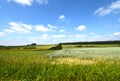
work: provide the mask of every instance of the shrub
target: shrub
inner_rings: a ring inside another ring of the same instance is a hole
[[[50,50],[58,50],[62,49],[62,44],[61,43],[55,46],[50,48]]]
[[[36,46],[37,44],[36,43],[32,43],[31,46]]]

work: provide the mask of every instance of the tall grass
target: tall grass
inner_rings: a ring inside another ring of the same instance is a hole
[[[92,59],[89,60],[93,62],[94,63],[90,64],[81,64],[82,61],[86,59],[72,58],[53,58],[51,59],[44,56],[44,54],[46,54],[51,52],[53,51],[8,51],[0,51],[0,81],[120,81],[120,59],[115,59],[109,60],[104,58]],[[61,64],[59,60],[57,59],[66,60],[62,63]],[[70,59],[75,59],[70,62],[68,61],[70,61]],[[76,61],[80,61],[77,63],[76,65]],[[68,64],[65,62],[69,62]]]

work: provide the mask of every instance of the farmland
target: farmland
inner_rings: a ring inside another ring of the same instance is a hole
[[[107,48],[103,47],[104,48],[69,48],[57,51],[50,54],[51,57],[72,57],[87,58],[95,58],[99,57],[108,59],[112,59],[117,57],[118,59],[120,56],[120,48],[118,47],[111,47]]]
[[[120,47],[110,47],[104,48],[106,47],[98,48],[65,48],[62,50],[46,50],[47,46],[43,46],[45,50],[42,49],[42,47],[38,46],[37,49],[25,49],[17,50],[19,49],[5,50],[0,50],[0,80],[3,81],[120,81],[120,77],[119,79],[120,73]]]

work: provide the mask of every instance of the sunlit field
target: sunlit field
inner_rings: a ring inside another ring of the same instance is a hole
[[[68,48],[61,50],[53,52],[50,54],[48,55],[51,57],[73,57],[86,58],[84,59],[88,58],[86,59],[94,58],[98,58],[99,57],[111,59],[114,58],[119,58],[120,56],[120,47],[105,47],[107,48],[103,47],[101,48]]]
[[[120,81],[120,48],[118,47],[112,47],[110,48],[74,48],[59,50],[58,51],[52,50],[46,50],[42,51],[36,50],[0,50],[0,81]]]

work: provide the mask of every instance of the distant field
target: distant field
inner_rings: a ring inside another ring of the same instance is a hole
[[[56,45],[40,45],[36,46],[37,48],[37,49],[41,50],[45,50],[49,49],[54,46]]]
[[[56,45],[54,44],[52,45],[40,45],[28,46],[27,45],[23,46],[0,46],[0,50],[47,50]]]
[[[106,47],[102,48],[73,48],[65,49],[54,52],[49,55],[52,57],[73,57],[88,58],[94,58],[98,57],[109,58],[115,58],[115,57],[119,58],[120,56],[120,47],[109,47],[105,48]]]
[[[13,49],[15,50],[0,50],[0,81],[120,81],[120,57],[119,59],[120,53],[120,48],[118,47],[111,47],[109,48],[65,48],[62,50],[41,50],[43,51],[37,50],[26,50],[26,49],[19,50]],[[108,59],[106,58],[111,58],[112,56],[112,59]],[[48,46],[44,47],[47,48]]]

